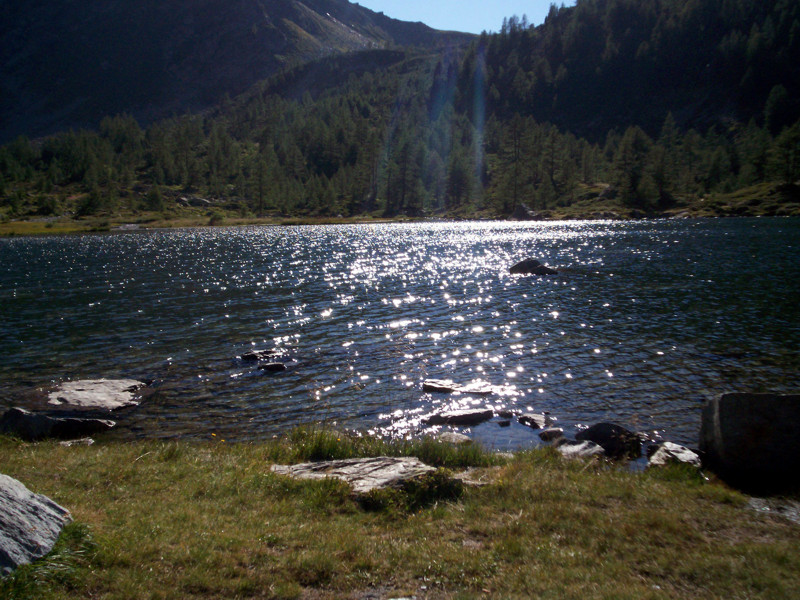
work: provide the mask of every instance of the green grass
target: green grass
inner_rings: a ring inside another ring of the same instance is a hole
[[[601,463],[565,462],[552,450],[522,452],[509,462],[475,445],[456,447],[427,440],[395,443],[305,428],[272,442],[247,445],[216,443],[142,442],[65,448],[51,443],[29,444],[0,437],[0,470],[71,509],[74,520],[51,555],[2,582],[0,598],[358,598],[371,597],[482,598],[793,598],[800,584],[800,531],[796,525],[749,510],[744,496],[689,468],[637,473]],[[376,454],[416,455],[446,470],[475,466],[489,485],[468,489],[449,482],[443,469],[417,485],[356,500],[344,483],[333,480],[299,482],[270,473],[269,464]]]

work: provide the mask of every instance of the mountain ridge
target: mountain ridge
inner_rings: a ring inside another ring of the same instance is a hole
[[[144,124],[176,114],[206,109],[227,95],[239,94],[256,82],[293,65],[329,55],[373,48],[461,44],[473,38],[470,34],[436,31],[420,23],[404,23],[343,0],[183,0],[167,3],[148,0],[132,3],[109,0],[81,4],[66,0],[34,0],[24,4],[0,6],[0,110],[0,143],[21,134],[38,137],[71,127],[95,127],[104,115],[128,112]]]

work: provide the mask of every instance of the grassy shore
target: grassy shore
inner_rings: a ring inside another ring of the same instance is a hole
[[[210,226],[270,225],[307,225],[400,222],[420,220],[402,216],[389,219],[382,217],[380,212],[349,217],[335,216],[284,216],[277,214],[257,216],[223,208],[221,204],[213,204],[205,208],[182,206],[170,201],[168,208],[161,212],[134,210],[122,203],[115,211],[77,218],[69,216],[74,210],[58,216],[41,217],[34,214],[36,208],[30,204],[27,215],[12,218],[0,211],[0,237],[65,234],[99,232],[132,227],[144,229]],[[649,217],[796,216],[800,216],[800,186],[771,183],[764,183],[727,194],[712,194],[705,197],[676,199],[667,207],[636,208],[626,204],[618,197],[604,197],[604,186],[579,186],[574,199],[547,210],[536,211],[536,217],[542,220],[625,219]],[[488,208],[480,209],[470,206],[454,213],[446,212],[428,215],[427,218],[455,219],[505,219]],[[177,197],[178,191],[172,190],[171,194]]]
[[[0,438],[0,470],[71,509],[74,519],[50,556],[0,582],[0,597],[19,598],[393,598],[414,596],[421,598],[795,598],[800,585],[800,529],[795,524],[748,509],[747,498],[695,470],[678,467],[639,473],[601,463],[566,462],[551,450],[523,451],[510,460],[472,446],[457,448],[429,441],[393,444],[326,431],[298,430],[282,439],[258,444],[149,442],[63,447],[50,443],[30,444]],[[430,464],[455,471],[471,465],[488,485],[467,489],[434,476],[422,486],[356,501],[345,484],[334,481],[298,482],[270,473],[269,464],[379,454],[417,455]]]

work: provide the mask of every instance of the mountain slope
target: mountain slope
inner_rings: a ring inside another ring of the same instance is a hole
[[[343,0],[177,0],[162,2],[157,0],[76,2],[68,0],[33,0],[25,3],[0,3],[0,143],[22,133],[34,138],[66,127],[95,126],[104,115],[128,111],[144,123],[173,114],[205,109],[226,94],[234,95],[284,67],[331,54],[371,48],[414,45],[431,46],[465,42],[469,35],[435,31],[420,23],[402,23]]]

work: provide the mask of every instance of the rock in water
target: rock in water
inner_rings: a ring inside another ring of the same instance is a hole
[[[701,466],[700,457],[693,451],[683,446],[670,442],[663,442],[657,449],[649,459],[647,467],[664,466],[671,463],[679,463],[688,464],[697,467]]]
[[[611,423],[598,423],[579,433],[575,436],[577,440],[588,440],[600,445],[608,457],[613,459],[634,458],[641,456],[641,441],[638,435],[618,425]]]
[[[491,419],[494,415],[493,410],[484,408],[485,409],[469,409],[445,411],[432,415],[425,420],[426,424],[433,425],[459,425],[463,426],[476,425],[482,423]]]
[[[450,393],[454,392],[459,388],[456,384],[448,380],[438,380],[432,379],[430,380],[424,380],[422,387],[423,391],[437,393]]]
[[[283,363],[277,362],[270,362],[266,363],[262,363],[257,367],[261,370],[271,372],[279,372],[287,370],[287,366]]]
[[[0,433],[14,435],[26,441],[33,441],[50,438],[63,439],[75,439],[103,432],[108,430],[115,426],[115,422],[110,420],[82,418],[63,418],[34,413],[18,407],[14,407],[5,412],[0,419]]]
[[[79,407],[113,410],[128,406],[137,405],[138,401],[134,399],[134,393],[147,384],[142,382],[130,379],[112,380],[100,379],[98,380],[82,380],[65,382],[55,391],[49,394],[49,403],[55,405],[66,404]]]
[[[510,274],[522,274],[545,275],[557,274],[557,271],[546,266],[537,260],[530,258],[522,261],[510,267]]]
[[[7,575],[20,566],[41,558],[51,551],[64,526],[72,520],[69,511],[42,495],[33,493],[22,483],[8,476],[0,474],[0,574]]]
[[[328,477],[340,478],[350,484],[355,494],[362,495],[376,489],[399,486],[406,481],[422,476],[435,470],[414,457],[376,457],[372,458],[339,460],[293,465],[272,465],[271,470],[276,473],[302,479],[322,479]]]
[[[423,391],[437,393],[454,393],[456,392],[467,395],[476,395],[483,396],[495,393],[495,388],[486,382],[479,381],[475,381],[465,384],[457,384],[449,380],[444,380],[430,379],[424,381],[422,387]]]
[[[550,420],[545,414],[533,413],[526,413],[519,416],[518,420],[522,424],[534,429],[545,429],[550,424]]]
[[[552,442],[565,437],[563,428],[557,427],[551,427],[542,430],[539,434],[540,439],[546,442]]]
[[[700,447],[703,465],[716,473],[731,484],[755,491],[779,492],[800,489],[800,394],[784,395],[770,394],[729,393],[710,400],[704,407],[701,420]]]
[[[260,361],[277,355],[279,353],[275,350],[263,349],[258,350],[253,350],[246,352],[241,355],[241,359],[244,361],[253,362]]]

